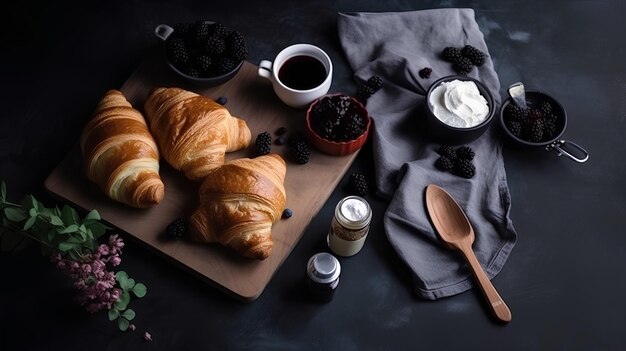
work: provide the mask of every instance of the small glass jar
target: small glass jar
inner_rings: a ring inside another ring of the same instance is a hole
[[[338,260],[333,255],[323,252],[314,255],[310,258],[307,264],[307,283],[309,287],[309,290],[314,298],[318,300],[325,301],[331,300],[337,287],[338,287],[341,270],[341,266]]]
[[[366,200],[358,196],[348,196],[343,199],[336,205],[334,218],[331,223],[330,230],[327,240],[330,249],[336,254],[342,256],[352,256],[359,252],[363,246],[369,231],[369,226],[371,221],[372,215],[371,207]]]

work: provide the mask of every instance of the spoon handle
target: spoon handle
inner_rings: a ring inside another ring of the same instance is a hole
[[[493,314],[501,321],[506,322],[510,322],[512,318],[511,312],[505,302],[500,296],[482,268],[471,247],[472,246],[463,245],[459,248],[464,254],[478,282],[483,294],[488,301]]]

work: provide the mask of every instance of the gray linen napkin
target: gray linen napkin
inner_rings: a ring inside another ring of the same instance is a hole
[[[488,53],[483,36],[475,20],[473,9],[435,9],[430,10],[390,13],[340,13],[338,24],[340,41],[357,80],[363,82],[373,75],[382,76],[385,86],[368,100],[367,107],[374,121],[373,141],[377,194],[391,200],[384,218],[384,226],[388,239],[401,258],[414,273],[417,293],[424,298],[435,299],[460,293],[475,285],[469,267],[458,253],[445,248],[436,234],[429,220],[424,201],[425,187],[432,183],[441,186],[453,196],[465,211],[475,230],[476,238],[473,248],[479,261],[489,278],[493,278],[502,268],[515,244],[517,236],[509,217],[510,199],[502,157],[501,142],[497,136],[496,123],[481,137],[468,145],[476,152],[474,162],[477,170],[474,178],[466,179],[436,169],[433,165],[439,156],[436,151],[440,145],[430,141],[423,130],[425,93],[434,81],[444,76],[455,74],[450,64],[439,57],[441,51],[448,46],[461,47],[468,44]],[[473,69],[470,76],[483,82],[492,93],[498,109],[500,104],[499,81],[489,56],[483,66]],[[417,71],[429,66],[433,71],[429,79],[421,79]]]

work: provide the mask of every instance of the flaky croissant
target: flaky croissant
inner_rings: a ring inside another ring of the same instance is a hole
[[[89,179],[99,185],[102,190],[111,198],[134,207],[145,208],[160,203],[164,195],[164,185],[159,175],[159,154],[157,146],[149,131],[146,121],[140,112],[133,108],[120,91],[114,90],[109,90],[100,101],[91,119],[82,131],[80,142],[86,174]]]
[[[280,219],[285,207],[286,199],[284,184],[286,169],[285,161],[277,154],[269,154],[252,159],[244,158],[233,160],[216,169],[205,178],[199,190],[199,207],[190,217],[190,238],[196,241],[210,243],[218,243],[231,248],[243,256],[262,260],[270,256],[273,246],[271,231],[272,224]]]
[[[220,166],[224,163],[225,152],[234,151],[245,148],[249,145],[251,136],[245,121],[232,116],[226,108],[209,98],[178,88],[157,88],[150,95],[145,104],[146,116],[152,132],[164,157],[172,167],[183,172],[191,180],[200,181],[212,170]]]

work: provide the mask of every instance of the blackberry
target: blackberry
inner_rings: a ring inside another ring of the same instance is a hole
[[[217,73],[220,75],[225,74],[231,71],[235,68],[236,64],[232,59],[226,57],[222,57],[219,62],[217,68]]]
[[[462,57],[461,50],[457,48],[453,47],[447,47],[445,48],[444,48],[441,54],[442,58],[446,61],[453,63],[456,62]]]
[[[371,76],[366,83],[367,86],[371,88],[372,88],[373,92],[375,92],[379,90],[383,87],[383,81],[381,77],[377,76]]]
[[[255,146],[254,155],[257,156],[265,155],[270,153],[271,151],[271,145],[272,143],[271,136],[268,132],[264,132],[259,134],[258,134],[255,141]]]
[[[462,57],[453,63],[453,68],[458,74],[463,75],[468,75],[471,71],[473,67],[473,64],[470,59],[469,59],[465,57]]]
[[[186,40],[189,38],[190,34],[193,30],[193,25],[190,23],[182,22],[184,23],[178,23],[173,26],[174,32],[178,36]]]
[[[211,31],[211,24],[204,21],[196,21],[194,25],[195,29],[195,40],[199,43],[203,42],[209,38]]]
[[[525,139],[531,142],[541,142],[543,138],[544,130],[544,125],[543,120],[539,119],[528,122],[524,132]]]
[[[178,218],[171,222],[166,228],[166,233],[169,237],[178,239],[179,238],[183,237],[186,232],[186,223],[185,219],[181,218]]]
[[[211,69],[212,65],[212,60],[210,56],[206,55],[201,55],[197,58],[196,63],[196,65],[202,75],[206,75]]]
[[[226,105],[227,101],[228,103],[227,97],[223,96],[221,96],[217,98],[216,102],[221,105]]]
[[[282,216],[282,218],[287,219],[293,216],[293,211],[291,209],[287,208],[283,211]]]
[[[510,104],[506,106],[505,111],[505,117],[508,117],[508,119],[519,122],[525,120],[528,114],[528,109],[526,109],[517,105],[511,104]]]
[[[192,65],[191,65],[189,66],[188,66],[182,70],[184,73],[192,77],[200,77],[200,73],[196,66]]]
[[[532,108],[528,110],[528,113],[527,118],[531,120],[533,120],[542,119],[544,116],[541,110],[533,108]]]
[[[351,101],[349,96],[341,95],[334,98],[337,100],[334,105],[337,116],[340,118],[344,116],[351,106]]]
[[[554,138],[557,134],[557,126],[555,121],[551,119],[545,119],[544,122],[544,132],[543,136],[544,140],[549,140]]]
[[[551,104],[547,101],[543,101],[540,105],[539,108],[544,115],[545,116],[547,116],[551,114],[552,112],[552,108]]]
[[[332,101],[330,97],[325,97],[316,104],[313,108],[313,112],[321,116],[324,115],[333,110],[333,105]]]
[[[432,69],[428,67],[426,67],[422,69],[418,72],[419,76],[423,79],[427,79],[430,78],[431,72],[432,74]]]
[[[308,143],[303,139],[298,139],[294,144],[291,150],[295,160],[299,164],[305,164],[309,161],[310,157],[310,149]]]
[[[441,145],[438,151],[438,153],[442,156],[444,156],[451,159],[455,159],[456,157],[456,153],[455,149],[451,146],[447,145]]]
[[[461,54],[465,57],[469,59],[474,65],[479,66],[483,65],[485,61],[486,57],[485,53],[482,52],[476,48],[470,45],[465,45],[461,50]]]
[[[474,150],[467,146],[462,146],[458,148],[457,147],[456,152],[457,158],[462,159],[471,160],[474,158],[475,154]]]
[[[329,120],[323,120],[314,127],[315,132],[321,136],[322,138],[329,139],[329,141],[332,137],[334,132],[335,124],[333,121]]]
[[[435,163],[435,167],[443,171],[451,171],[454,167],[454,160],[450,158],[445,156],[442,156],[437,159]]]
[[[354,114],[349,117],[348,122],[346,126],[346,133],[349,141],[357,138],[365,132],[365,121],[359,114]]]
[[[228,28],[224,25],[222,23],[216,22],[217,23],[210,24],[209,27],[209,35],[214,36],[220,37],[224,37],[228,32]]]
[[[462,159],[458,159],[455,161],[454,170],[454,174],[461,177],[466,178],[472,178],[475,174],[476,170],[475,167],[470,160]]]
[[[226,47],[225,50],[225,54],[232,59],[237,62],[241,61],[247,58],[248,50],[242,33],[238,31],[233,31],[226,37],[225,42]]]
[[[520,122],[512,120],[510,120],[506,122],[507,129],[515,136],[519,138],[523,137],[522,136],[522,126]]]
[[[358,173],[352,173],[349,178],[348,185],[349,191],[356,194],[360,196],[365,196],[368,194],[369,190],[368,184],[365,175]]]
[[[219,37],[215,36],[210,36],[204,43],[204,51],[213,56],[221,55],[225,51],[226,47],[226,45],[223,39]]]
[[[182,37],[177,36],[173,36],[166,41],[166,49],[167,55],[172,64],[177,67],[181,67],[189,62],[189,54],[186,46]]]
[[[361,85],[357,88],[356,97],[362,104],[366,104],[367,100],[375,93],[375,90],[371,87],[365,84],[366,85]]]

